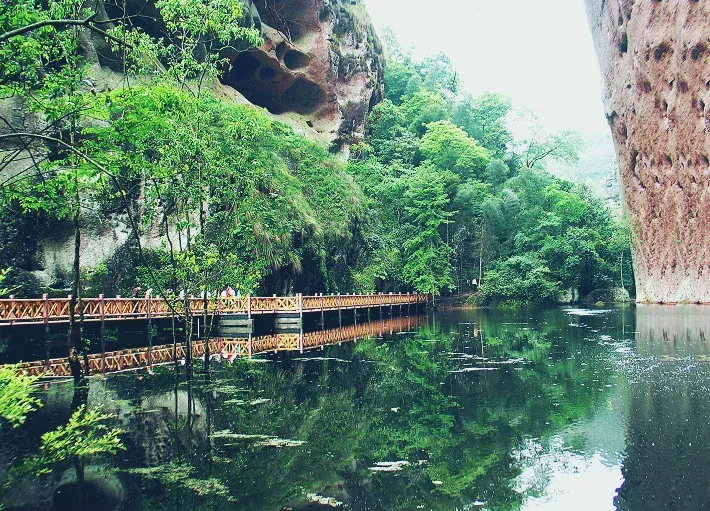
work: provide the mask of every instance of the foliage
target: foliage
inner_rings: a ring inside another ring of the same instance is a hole
[[[453,170],[465,180],[473,177],[480,178],[490,159],[486,150],[480,146],[461,129],[449,121],[437,121],[427,125],[425,135],[421,138],[420,149],[423,157],[433,163],[442,170]]]
[[[95,408],[90,409],[83,405],[74,411],[66,424],[42,434],[39,452],[25,458],[23,462],[10,470],[5,485],[6,489],[11,487],[21,479],[30,475],[36,477],[50,473],[55,469],[73,460],[82,460],[87,457],[105,454],[113,455],[125,448],[120,438],[123,430],[107,427],[106,422],[114,417]]]
[[[406,217],[413,228],[413,236],[403,242],[403,247],[406,260],[403,270],[404,279],[418,291],[422,293],[439,294],[441,290],[452,286],[451,269],[449,261],[449,247],[444,243],[439,234],[440,227],[446,223],[451,214],[445,211],[445,207],[449,200],[445,193],[443,180],[436,170],[424,165],[419,167],[408,180],[404,198]]]
[[[580,145],[579,136],[573,132],[547,133],[532,112],[523,112],[521,124],[527,130],[516,140],[507,128],[512,106],[509,99],[489,91],[475,98],[461,92],[461,85],[448,59],[427,59],[418,63],[388,34],[390,65],[386,72],[387,98],[372,110],[366,142],[360,145],[348,166],[369,199],[373,221],[367,223],[370,260],[358,273],[374,277],[381,289],[412,286],[438,293],[451,287],[465,292],[482,278],[482,292],[478,298],[486,303],[510,301],[542,303],[554,303],[561,291],[574,288],[583,296],[598,287],[606,287],[621,281],[622,253],[629,253],[625,222],[613,219],[603,203],[582,187],[557,179],[544,170],[546,163],[553,160],[575,161]],[[430,223],[413,221],[413,211],[430,219]],[[632,280],[627,256],[623,283]]]
[[[509,99],[488,91],[476,97],[468,95],[449,59],[441,54],[418,61],[387,34],[389,62],[385,77],[386,99],[372,110],[365,141],[354,148],[347,164],[257,110],[220,101],[204,88],[223,72],[226,57],[261,42],[258,31],[245,22],[246,6],[240,0],[161,0],[155,4],[164,24],[162,37],[155,38],[125,17],[106,33],[91,22],[93,11],[77,0],[62,0],[48,4],[10,0],[0,13],[0,34],[32,23],[66,18],[77,23],[47,25],[0,41],[0,86],[6,95],[21,98],[50,123],[49,134],[59,137],[48,158],[1,188],[3,213],[19,210],[24,215],[72,222],[79,241],[89,215],[125,218],[139,269],[119,274],[117,265],[108,262],[91,276],[92,292],[132,288],[137,282],[119,282],[141,274],[141,285],[161,293],[215,291],[229,285],[243,293],[335,292],[415,290],[437,294],[453,289],[465,291],[481,278],[487,299],[554,301],[552,290],[576,287],[582,293],[618,282],[631,283],[623,224],[615,221],[587,191],[551,177],[543,168],[552,159],[575,161],[580,142],[576,133],[546,133],[533,115],[527,115],[528,133],[516,140],[507,127],[512,105]],[[94,88],[88,64],[78,51],[82,29],[106,38],[125,73],[144,75],[137,85],[102,91]],[[509,277],[528,286],[522,294],[501,280]],[[73,295],[81,295],[81,273],[75,269]],[[147,233],[160,239],[150,250],[142,245]],[[494,280],[486,288],[489,269]]]
[[[28,414],[36,409],[40,406],[40,402],[35,395],[33,386],[38,378],[19,373],[19,367],[15,365],[4,365],[0,367],[0,417],[13,427],[17,427],[23,424]]]
[[[523,256],[515,256],[496,264],[488,271],[484,288],[485,297],[494,300],[516,300],[526,303],[537,304],[554,302],[559,291],[560,283],[553,280],[554,276],[551,270],[541,260],[527,254]]]

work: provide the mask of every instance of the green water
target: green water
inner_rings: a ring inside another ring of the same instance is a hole
[[[164,367],[154,375],[127,373],[92,380],[88,402],[116,414],[115,423],[124,429],[127,451],[115,457],[93,460],[87,478],[92,494],[85,508],[106,509],[108,501],[128,510],[309,510],[341,508],[356,510],[532,510],[710,510],[710,356],[710,311],[697,307],[642,306],[600,310],[442,311],[420,322],[420,329],[299,354],[284,354],[254,362],[216,365],[209,381],[199,373],[190,378]],[[3,434],[2,462],[36,448],[39,434],[67,420],[72,393],[71,384],[53,384],[42,394],[45,404],[21,430]],[[72,472],[69,466],[45,477],[18,485],[4,500],[9,509],[52,509],[53,494],[62,477]]]

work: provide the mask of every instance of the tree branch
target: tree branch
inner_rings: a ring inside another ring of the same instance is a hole
[[[81,20],[69,19],[45,20],[31,24],[0,34],[0,43],[8,40],[14,37],[48,26],[59,28],[63,28],[71,26],[81,26],[101,35],[118,44],[133,48],[130,44],[95,26],[92,22],[97,15],[95,14]]]

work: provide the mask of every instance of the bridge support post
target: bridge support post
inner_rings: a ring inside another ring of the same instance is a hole
[[[99,294],[99,310],[101,318],[100,331],[100,340],[102,353],[101,360],[101,371],[104,375],[106,371],[106,347],[105,324],[105,299],[103,294]]]
[[[49,335],[49,307],[48,296],[45,292],[43,295],[43,315],[44,331],[45,353],[46,362],[45,363],[45,369],[49,370],[49,362],[51,355],[51,341]]]
[[[147,353],[147,363],[148,367],[152,372],[152,339],[153,335],[152,328],[152,301],[151,296],[152,295],[148,294],[146,302],[146,312],[148,320],[147,327],[148,348]]]

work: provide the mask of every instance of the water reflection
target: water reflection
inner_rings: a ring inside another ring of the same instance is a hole
[[[95,510],[120,504],[122,509],[193,509],[314,510],[347,507],[354,510],[473,509],[594,509],[708,509],[710,480],[701,469],[710,454],[710,377],[706,342],[710,313],[700,308],[629,307],[603,310],[445,311],[420,322],[415,332],[387,331],[352,344],[326,346],[323,351],[282,353],[215,365],[211,374],[187,376],[182,368],[159,368],[156,375],[122,374],[92,380],[88,400],[116,414],[128,447],[125,456],[91,461],[90,472],[105,475],[94,477]],[[67,418],[71,386],[53,384],[43,396],[47,403],[11,441],[1,442],[3,462],[32,445],[40,433]],[[65,473],[54,473],[7,496],[4,503],[19,509],[50,509]]]
[[[710,372],[707,337],[710,332],[710,315],[703,307],[685,306],[672,308],[656,306],[638,306],[637,310],[636,337],[636,353],[625,361],[630,381],[628,406],[630,411],[626,428],[626,452],[623,471],[625,481],[615,502],[619,510],[710,509],[710,475],[703,468],[710,457]]]

